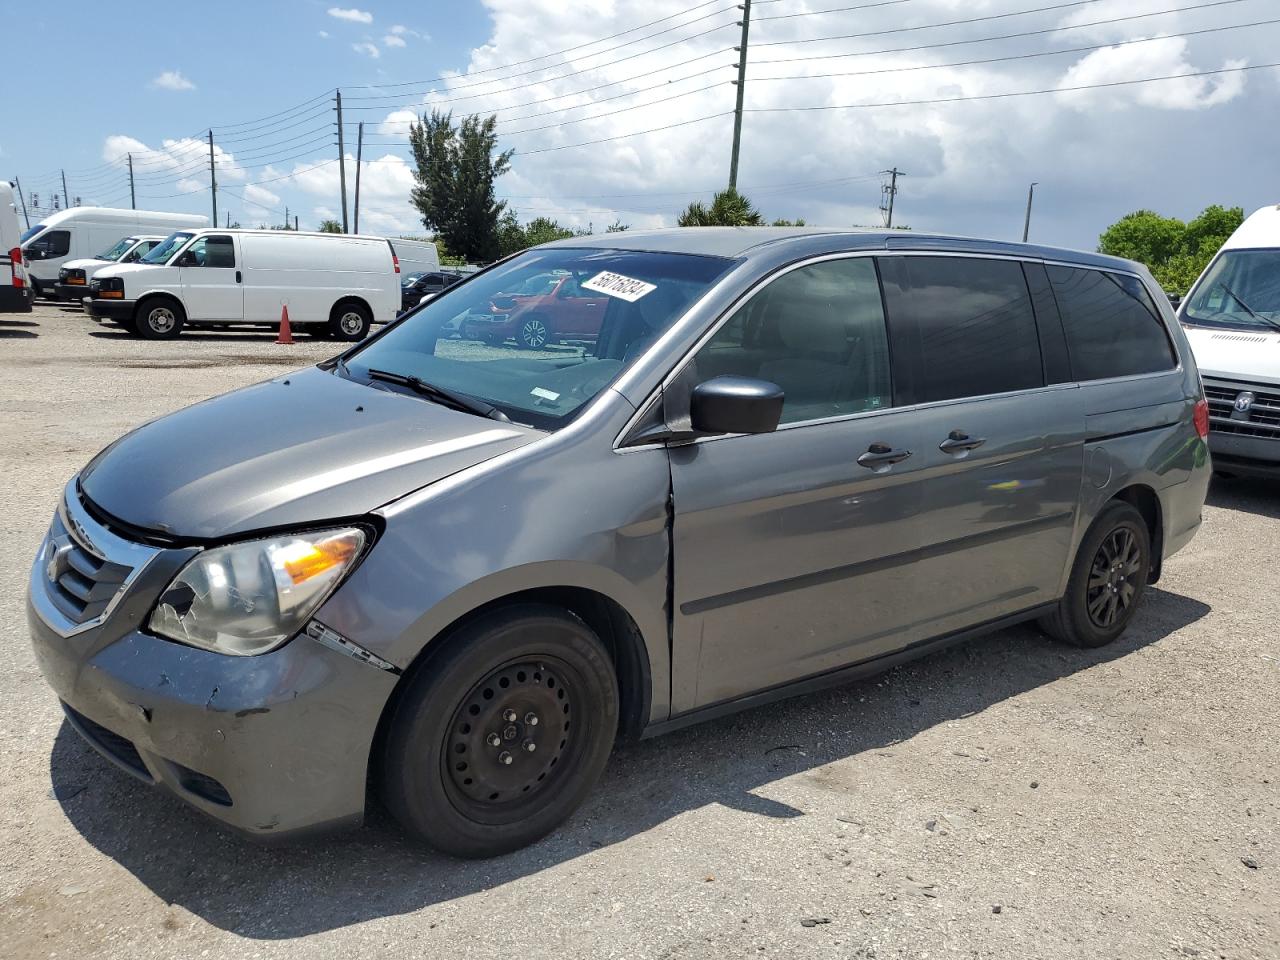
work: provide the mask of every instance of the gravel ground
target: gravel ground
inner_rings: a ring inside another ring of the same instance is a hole
[[[1280,488],[1260,481],[1215,482],[1200,537],[1172,561],[1129,634],[1103,652],[1062,649],[1029,627],[1009,630],[845,689],[775,705],[623,749],[584,808],[560,832],[529,850],[485,863],[457,863],[410,845],[382,818],[361,830],[287,847],[260,847],[225,833],[178,802],[122,776],[76,739],[35,667],[26,634],[23,596],[28,567],[65,480],[97,450],[130,426],[199,399],[323,358],[335,350],[322,340],[275,347],[267,334],[192,334],[171,343],[137,342],[72,312],[42,304],[30,318],[0,319],[0,531],[0,643],[15,657],[0,677],[0,947],[4,957],[340,957],[373,956],[580,957],[1031,958],[1280,957],[1280,744],[1278,740]]]

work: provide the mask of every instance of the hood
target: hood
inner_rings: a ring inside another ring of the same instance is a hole
[[[109,262],[94,275],[104,278],[109,277],[126,277],[130,274],[148,270],[160,265],[137,263],[122,264]]]
[[[60,269],[80,269],[91,270],[104,267],[107,265],[114,265],[114,261],[103,260],[96,258],[83,258],[65,262],[60,265]]]
[[[82,493],[106,513],[133,526],[177,537],[211,540],[269,527],[300,525],[363,514],[419,488],[543,436],[539,431],[455,411],[422,399],[359,384],[313,367],[208,400],[146,424],[121,438],[96,456],[79,476]]]
[[[1184,329],[1202,376],[1256,383],[1280,384],[1280,332],[1212,328],[1188,326]]]

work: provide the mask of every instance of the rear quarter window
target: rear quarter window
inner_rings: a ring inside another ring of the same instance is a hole
[[[1166,329],[1157,309],[1141,282],[1132,276],[1091,269],[1048,266],[1047,270],[1062,319],[1074,379],[1083,381],[1144,374],[1174,369],[1176,360]]]

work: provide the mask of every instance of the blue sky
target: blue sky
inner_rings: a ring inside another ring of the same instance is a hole
[[[125,154],[137,161],[139,207],[208,213],[209,187],[201,136],[212,125],[218,147],[219,207],[246,225],[281,221],[286,206],[308,227],[340,212],[336,149],[329,141],[328,91],[340,85],[348,108],[348,155],[354,154],[355,121],[366,121],[360,228],[390,235],[423,233],[407,196],[412,183],[405,140],[408,120],[432,106],[497,114],[502,145],[518,150],[500,191],[524,220],[542,214],[597,231],[617,218],[638,228],[670,224],[681,207],[726,183],[731,123],[735,0],[432,0],[428,3],[224,2],[217,5],[65,2],[43,6],[0,0],[4,25],[21,24],[22,41],[5,43],[6,87],[23,91],[0,126],[0,176],[15,176],[47,205],[65,166],[70,192],[88,202],[128,205]],[[754,0],[740,184],[765,215],[839,226],[879,223],[883,169],[902,168],[896,220],[920,229],[1017,239],[1029,181],[1039,181],[1032,239],[1089,248],[1109,222],[1140,206],[1188,218],[1212,201],[1251,209],[1280,201],[1280,127],[1271,122],[1280,92],[1280,69],[1252,69],[1280,58],[1280,13],[1275,0],[1239,0],[1170,13],[1208,0],[904,0],[852,11],[849,0]],[[1007,98],[1004,94],[1046,89],[1057,94]],[[1174,77],[1132,86],[1127,80]]]

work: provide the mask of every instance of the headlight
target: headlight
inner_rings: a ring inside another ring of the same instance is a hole
[[[220,653],[243,656],[260,654],[280,645],[300,630],[309,616],[350,572],[367,542],[367,534],[357,527],[286,535],[210,549],[193,558],[163,593],[149,623],[151,631],[178,641]]]

